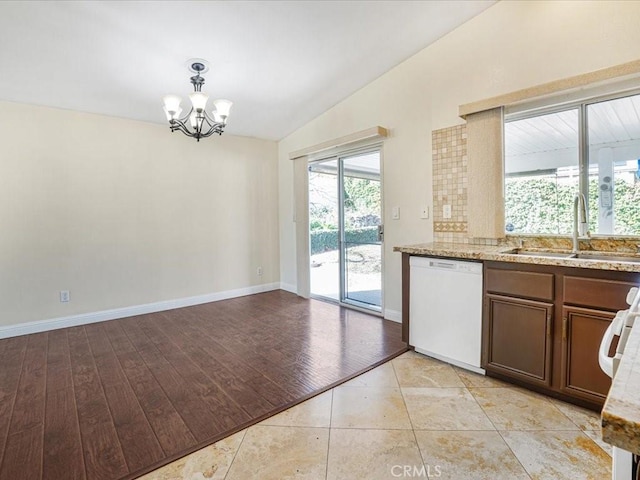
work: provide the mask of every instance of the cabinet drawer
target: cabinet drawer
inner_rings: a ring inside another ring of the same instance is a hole
[[[594,307],[598,309],[615,311],[628,308],[626,301],[626,297],[628,292],[631,287],[638,286],[635,283],[617,280],[607,280],[573,276],[564,276],[564,303],[589,307]]]
[[[528,298],[552,301],[554,298],[554,275],[551,273],[543,273],[520,271],[487,268],[485,278],[486,290],[490,292]]]

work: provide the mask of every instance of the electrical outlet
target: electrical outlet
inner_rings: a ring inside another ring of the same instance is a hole
[[[263,269],[261,266],[257,268],[257,274],[258,276],[262,276],[263,274]]]
[[[66,291],[61,291],[59,292],[60,302],[62,303],[66,303],[70,301],[70,292],[65,290]]]
[[[427,205],[423,205],[421,209],[421,211],[420,218],[424,219],[428,219],[429,217],[429,206]]]
[[[451,205],[449,204],[445,205],[443,205],[443,218],[446,219],[450,219],[452,216],[452,212]]]

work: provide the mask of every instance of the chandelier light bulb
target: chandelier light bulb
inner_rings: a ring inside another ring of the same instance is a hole
[[[200,113],[204,111],[206,107],[206,104],[208,100],[208,95],[201,92],[194,92],[189,95],[193,108],[196,112]]]
[[[166,113],[174,118],[178,116],[181,112],[180,104],[182,99],[176,95],[167,95],[163,97],[164,108]]]
[[[196,114],[194,111],[190,116],[190,123],[192,128],[196,129],[197,127],[197,119]]]
[[[228,118],[231,108],[233,104],[231,101],[224,99],[218,99],[214,101],[214,116],[218,115],[224,122]]]

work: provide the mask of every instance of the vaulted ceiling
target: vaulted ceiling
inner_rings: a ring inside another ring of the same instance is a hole
[[[492,5],[495,1],[424,1],[35,1],[0,1],[0,100],[42,105],[158,123],[165,123],[160,97],[168,93],[178,94],[186,101],[191,88],[186,62],[193,57],[204,58],[212,64],[202,91],[212,98],[228,98],[234,103],[227,131],[232,134],[278,140],[289,134],[376,78]]]

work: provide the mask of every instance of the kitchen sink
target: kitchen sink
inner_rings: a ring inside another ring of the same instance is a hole
[[[571,258],[573,254],[566,252],[539,251],[531,250],[527,250],[515,249],[505,253],[521,255],[528,256],[536,256],[556,258]]]
[[[579,253],[577,254],[573,254],[571,258],[574,258],[586,260],[611,261],[628,262],[633,262],[637,263],[640,262],[640,257],[636,256],[628,256],[611,254],[587,253]]]
[[[565,252],[528,250],[514,249],[504,253],[521,255],[526,256],[533,256],[553,258],[574,259],[602,261],[632,262],[636,263],[640,263],[640,256],[634,256],[611,253],[610,254],[593,252],[575,253]]]

